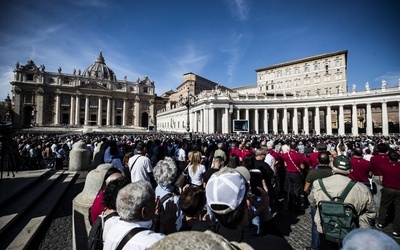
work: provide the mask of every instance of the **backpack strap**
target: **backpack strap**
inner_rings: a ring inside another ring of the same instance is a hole
[[[130,170],[130,173],[132,171],[133,167],[138,159],[142,156],[140,154],[135,160],[131,166],[129,170]]]
[[[169,193],[165,195],[160,199],[159,204],[162,205],[163,205],[164,202],[173,196],[173,194],[171,193]]]
[[[342,201],[344,201],[350,191],[356,183],[356,181],[352,180],[347,184],[347,186],[346,187],[342,193],[338,198]],[[323,183],[322,179],[318,179],[318,181],[320,185],[322,191],[327,195],[330,200],[333,200],[337,197],[332,198],[332,197],[327,191]]]
[[[347,184],[347,185],[343,192],[339,197],[340,200],[341,198],[341,201],[344,201],[350,191],[356,183],[356,181],[352,180]]]
[[[117,245],[116,250],[122,250],[123,248],[130,239],[138,233],[145,230],[149,230],[148,228],[138,227],[131,229],[123,238],[119,244]]]
[[[322,191],[327,195],[330,200],[332,200],[332,198],[328,192],[327,191],[323,183],[322,179],[318,179],[318,181],[320,185]]]

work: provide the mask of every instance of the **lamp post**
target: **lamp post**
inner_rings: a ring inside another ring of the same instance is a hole
[[[190,91],[189,87],[187,87],[187,96],[183,97],[181,94],[179,97],[179,104],[183,106],[183,105],[186,106],[187,110],[187,124],[186,129],[189,134],[190,131],[190,116],[189,112],[191,107],[194,106],[195,102],[197,101],[197,97],[191,94]]]
[[[11,100],[9,96],[9,94],[7,94],[7,98],[5,99],[6,109],[7,107],[7,112],[5,116],[5,122],[8,123],[12,122],[11,109],[12,105]]]

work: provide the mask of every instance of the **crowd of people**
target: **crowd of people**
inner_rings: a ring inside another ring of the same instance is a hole
[[[142,134],[138,135],[72,135],[54,138],[43,136],[19,136],[14,139],[14,153],[26,157],[36,150],[35,157],[44,159],[53,157],[55,170],[63,167],[55,159],[67,160],[74,143],[79,140],[85,141],[91,156],[90,169],[94,169],[102,163],[111,163],[114,167],[106,175],[101,189],[92,206],[90,218],[91,223],[104,225],[103,235],[104,249],[134,249],[144,249],[177,236],[177,232],[199,232],[219,235],[235,249],[264,249],[292,249],[275,224],[274,217],[279,212],[289,210],[302,214],[309,205],[311,211],[312,223],[310,249],[338,249],[351,241],[330,242],[324,230],[324,223],[321,219],[319,204],[333,197],[340,197],[347,185],[352,183],[344,202],[352,205],[357,216],[357,227],[380,230],[393,222],[392,238],[400,239],[400,186],[399,137],[275,135],[223,134],[192,134],[190,139],[181,134]],[[186,176],[184,185],[177,185],[178,179]]]

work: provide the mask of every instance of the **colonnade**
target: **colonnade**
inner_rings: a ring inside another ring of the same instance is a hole
[[[277,104],[257,104],[247,105],[239,102],[233,103],[200,105],[192,108],[190,111],[190,126],[192,132],[202,132],[210,134],[215,133],[232,133],[233,120],[240,119],[248,120],[251,133],[270,133],[275,134],[279,133],[308,134],[336,134],[340,135],[351,134],[355,136],[361,134],[371,135],[379,133],[386,136],[390,133],[399,133],[398,129],[390,131],[390,124],[400,124],[400,101],[386,100],[380,100],[379,102],[375,101],[367,102],[319,102],[317,106],[313,103],[307,103],[303,106],[298,104],[291,103],[279,105]],[[170,115],[169,122],[165,123],[163,117],[158,117],[159,122],[158,127],[161,130],[184,132],[183,128],[176,127],[171,127],[172,122],[182,119],[186,120],[186,116],[182,113],[176,112]],[[391,118],[396,117],[393,119],[389,119],[388,110],[388,106],[393,110]]]

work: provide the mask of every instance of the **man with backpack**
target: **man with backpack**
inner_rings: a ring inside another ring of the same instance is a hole
[[[323,179],[319,179],[313,182],[313,187],[308,198],[311,206],[316,206],[317,210],[314,218],[318,231],[321,235],[320,240],[320,249],[339,249],[343,239],[347,233],[354,229],[359,227],[364,228],[371,228],[371,222],[375,220],[376,214],[375,206],[372,195],[368,188],[363,183],[352,181],[348,176],[351,169],[350,159],[347,156],[341,155],[334,158],[332,169],[333,175]]]

